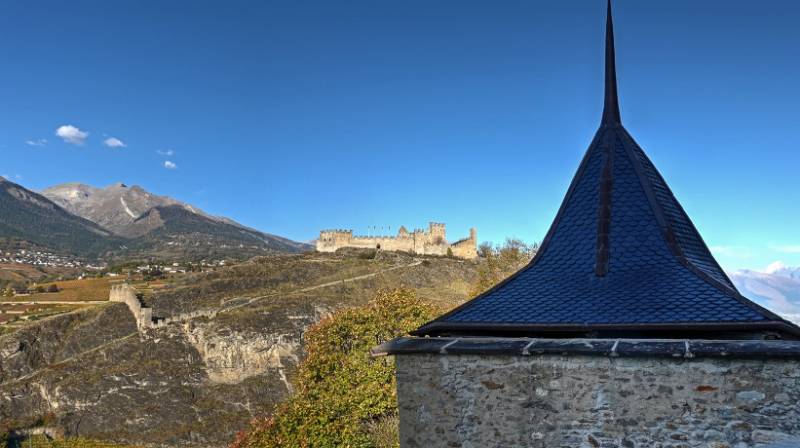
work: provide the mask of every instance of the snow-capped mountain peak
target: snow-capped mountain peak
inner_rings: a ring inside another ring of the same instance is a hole
[[[748,298],[789,320],[800,323],[800,267],[791,267],[777,260],[761,272],[752,270],[739,270],[730,274],[731,279],[742,294]]]

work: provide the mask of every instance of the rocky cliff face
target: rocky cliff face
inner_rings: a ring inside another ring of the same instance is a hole
[[[281,335],[260,335],[225,330],[208,323],[178,325],[139,333],[125,304],[115,304],[75,316],[65,315],[0,339],[2,381],[0,385],[0,422],[11,428],[24,428],[43,424],[60,429],[63,434],[134,443],[148,443],[165,446],[222,446],[253,416],[268,412],[288,394],[287,380],[301,356],[300,339],[303,324],[297,326],[298,332]],[[61,332],[72,328],[75,332],[64,341],[58,337]],[[100,328],[108,328],[106,332],[98,334]]]
[[[202,359],[210,382],[223,384],[235,384],[258,375],[267,370],[274,370],[285,386],[287,391],[291,391],[289,376],[299,362],[302,355],[302,334],[308,327],[321,319],[327,312],[323,307],[313,307],[308,310],[301,310],[300,314],[292,315],[271,316],[263,322],[262,331],[256,331],[253,327],[243,330],[235,330],[214,321],[206,321],[182,326],[188,341]],[[280,328],[272,328],[271,323],[281,323]]]

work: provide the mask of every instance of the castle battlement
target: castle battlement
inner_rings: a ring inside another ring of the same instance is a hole
[[[450,255],[461,258],[470,259],[477,257],[477,233],[474,228],[470,230],[470,236],[459,240],[452,244],[448,243],[446,237],[446,227],[445,223],[430,222],[427,229],[416,228],[411,233],[402,225],[395,236],[379,235],[374,236],[354,235],[352,230],[337,229],[331,230],[322,230],[316,244],[316,250],[320,252],[334,252],[341,248],[355,248],[400,251],[423,255]]]

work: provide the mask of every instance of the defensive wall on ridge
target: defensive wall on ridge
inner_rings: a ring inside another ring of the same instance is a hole
[[[137,322],[137,327],[141,330],[149,328],[160,328],[173,323],[176,323],[203,317],[212,318],[216,316],[218,312],[217,310],[199,310],[190,312],[182,313],[165,318],[153,316],[153,310],[145,305],[134,287],[126,283],[112,285],[110,294],[109,301],[125,303],[130,310]]]
[[[153,320],[152,309],[145,306],[140,297],[132,286],[126,283],[112,285],[109,297],[109,301],[116,302],[121,302],[127,305],[137,322],[137,326],[140,330],[151,326]]]

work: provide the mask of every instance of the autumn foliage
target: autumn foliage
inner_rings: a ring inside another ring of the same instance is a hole
[[[381,422],[394,422],[397,410],[393,358],[370,358],[369,349],[382,342],[407,333],[435,317],[440,311],[416,298],[413,292],[403,289],[380,292],[368,306],[340,311],[311,328],[305,335],[307,357],[301,364],[294,380],[295,394],[270,417],[254,419],[249,428],[238,435],[230,448],[303,447],[372,447],[397,446],[396,440],[386,441],[387,436],[376,434]]]

